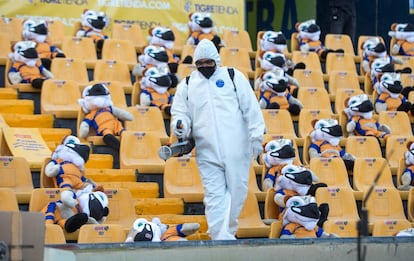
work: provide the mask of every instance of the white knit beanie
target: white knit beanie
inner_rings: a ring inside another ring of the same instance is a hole
[[[220,66],[220,57],[216,47],[212,41],[206,39],[202,39],[199,43],[195,49],[194,54],[194,61],[197,61],[201,59],[211,59],[215,61],[217,67]]]

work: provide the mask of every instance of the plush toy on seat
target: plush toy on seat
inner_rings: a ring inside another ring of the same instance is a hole
[[[32,87],[37,89],[41,89],[43,83],[46,79],[53,78],[53,74],[47,69],[43,66],[39,58],[38,52],[36,50],[36,43],[33,41],[20,41],[15,43],[13,47],[13,53],[8,54],[10,59],[12,63],[8,73],[8,77],[12,85],[23,83],[30,83]]]
[[[328,158],[339,157],[343,159],[346,166],[349,171],[353,169],[355,157],[350,154],[345,152],[345,149],[341,148],[339,144],[340,141],[343,136],[342,128],[335,119],[315,119],[311,122],[314,129],[310,134],[311,143],[308,149],[310,159],[315,158]]]
[[[344,101],[345,105],[344,113],[347,115],[348,121],[346,125],[346,130],[350,136],[356,135],[357,136],[374,136],[374,137],[387,139],[390,135],[391,131],[389,127],[383,124],[380,124],[373,116],[374,107],[367,94],[360,94],[349,97]]]
[[[32,41],[36,42],[36,49],[43,65],[46,69],[50,70],[51,63],[52,59],[58,57],[60,58],[65,57],[64,53],[58,48],[48,42],[47,38],[49,33],[48,28],[47,22],[44,21],[36,22],[33,20],[26,20],[23,24],[23,28],[22,32],[23,38],[27,41]]]
[[[322,227],[328,216],[329,212],[329,205],[325,203],[321,204],[318,206],[314,197],[310,196],[292,196],[286,203],[286,207],[283,213],[282,228],[280,236],[281,239],[303,238],[339,237],[337,235],[325,232]]]
[[[151,222],[143,218],[139,218],[134,222],[125,242],[149,241],[153,242],[170,241],[187,241],[186,237],[193,234],[197,232],[201,225],[197,223],[186,223],[175,225],[170,225],[162,224],[158,217],[154,217]]]
[[[395,38],[396,42],[394,44],[391,48],[391,54],[394,55],[410,56],[414,56],[414,25],[410,23],[393,23],[391,26],[391,31],[389,31],[388,35],[394,38]]]
[[[320,35],[321,33],[319,25],[316,24],[314,19],[296,23],[295,27],[298,33],[297,36],[299,43],[299,47],[302,52],[316,52],[321,60],[326,60],[327,54],[332,52],[337,53],[344,53],[344,49],[339,49],[335,50],[327,48],[324,45],[320,40]]]
[[[80,208],[83,213],[87,214],[88,218],[87,224],[99,224],[104,223],[106,219],[109,214],[108,201],[108,197],[104,192],[100,191],[92,191],[85,190],[77,192],[77,196]]]
[[[145,106],[155,106],[159,108],[162,112],[169,116],[171,115],[171,111],[170,113],[173,97],[168,90],[171,86],[172,82],[168,72],[165,69],[154,67],[145,70],[144,76],[141,80],[140,84],[142,90],[140,94],[140,105]]]
[[[199,12],[189,13],[189,23],[188,21],[189,36],[185,44],[192,45],[197,45],[201,40],[206,39],[212,41],[218,50],[224,45],[221,39],[214,30],[214,22],[211,17],[210,13]]]
[[[79,37],[87,37],[92,38],[95,44],[96,50],[98,54],[102,51],[102,48],[105,40],[109,38],[105,31],[109,24],[109,19],[105,13],[93,10],[85,9],[81,17],[81,23],[82,27],[77,31],[76,36]]]
[[[79,138],[86,138],[89,134],[90,128],[93,128],[97,136],[103,136],[103,140],[105,144],[117,151],[119,151],[120,143],[116,136],[120,136],[125,129],[123,126],[122,121],[132,121],[133,117],[131,113],[118,107],[113,106],[109,90],[103,83],[91,85],[86,87],[83,92],[82,97],[79,101],[85,116],[79,127]]]
[[[400,181],[401,185],[397,186],[399,190],[409,190],[414,187],[414,142],[410,141],[407,144],[407,150],[404,155],[405,164],[405,168],[401,174]]]

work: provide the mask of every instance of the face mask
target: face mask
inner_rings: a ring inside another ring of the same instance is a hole
[[[215,66],[207,66],[209,67],[205,66],[207,67],[198,67],[197,70],[204,76],[208,79],[212,76],[215,71]]]

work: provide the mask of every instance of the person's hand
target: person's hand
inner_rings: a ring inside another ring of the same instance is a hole
[[[253,158],[256,159],[257,159],[257,158],[263,151],[263,147],[261,142],[256,140],[257,141],[252,141],[250,145],[251,146],[250,148],[250,152]]]
[[[190,133],[190,127],[185,124],[185,123],[181,121],[182,122],[178,125],[180,126],[175,126],[174,129],[173,133],[177,136],[178,139],[187,139],[189,137]]]

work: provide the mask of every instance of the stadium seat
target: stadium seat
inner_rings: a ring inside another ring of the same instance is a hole
[[[150,132],[144,132],[128,131],[128,130],[123,132],[119,154],[120,168],[125,169],[131,168],[133,169],[137,169],[139,173],[152,174],[160,174],[164,173],[165,161],[158,157],[158,151],[161,146],[161,142],[158,135],[154,133]]]
[[[407,202],[407,215],[408,219],[410,222],[414,222],[414,188],[411,188],[409,191]]]
[[[313,128],[312,124],[312,120],[317,119],[328,118],[332,118],[332,112],[330,107],[327,109],[307,109],[303,108],[300,112],[298,120],[298,135],[300,138],[304,138],[309,135]]]
[[[65,36],[62,42],[62,50],[67,58],[75,58],[82,59],[85,63],[88,69],[93,69],[97,60],[97,55],[94,42],[92,38],[85,37],[81,37]]]
[[[266,222],[278,220],[280,213],[280,207],[275,203],[274,198],[275,194],[275,190],[273,189],[268,189],[270,190],[266,191],[266,195],[264,207],[264,218]]]
[[[17,199],[16,194],[13,188],[7,187],[0,187],[0,197],[2,201],[2,203],[0,206],[0,211],[19,211],[19,208]]]
[[[280,221],[275,221],[271,223],[270,228],[269,239],[279,238],[280,237],[280,233],[282,229],[282,222]]]
[[[187,56],[193,57],[194,55],[194,51],[196,47],[196,45],[192,45],[184,44],[182,48],[180,59],[180,62],[178,63],[182,63]],[[194,61],[193,62],[194,64]]]
[[[16,89],[6,88],[1,88],[0,91],[0,100],[7,99],[18,99],[18,93]]]
[[[385,156],[388,161],[391,171],[392,175],[396,175],[399,164],[400,159],[405,157],[404,156],[407,149],[407,143],[410,141],[414,141],[414,137],[400,136],[392,135],[386,140],[385,149]]]
[[[27,209],[31,212],[39,212],[50,202],[55,201],[60,199],[60,194],[61,190],[57,188],[35,188],[32,192],[29,204],[29,209]]]
[[[195,157],[172,157],[168,159],[165,163],[164,178],[164,197],[169,198],[180,198],[184,200],[184,202],[203,202],[204,192],[199,172],[196,161]]]
[[[182,49],[185,43],[184,41],[182,32],[175,26],[174,25],[170,25],[169,28],[173,31],[175,39],[174,41],[174,45],[173,49],[175,54],[179,56],[181,55],[182,51]]]
[[[403,87],[414,86],[414,73],[408,74],[410,73],[401,73],[400,76],[400,80]]]
[[[219,52],[221,60],[221,65],[223,66],[234,67],[245,73],[247,73],[249,77],[253,78],[254,76],[254,72],[252,68],[250,60],[249,52],[248,50],[244,48],[240,48],[222,47]]]
[[[137,63],[137,53],[134,45],[131,40],[109,39],[105,39],[102,50],[102,60],[110,60],[121,61],[127,63],[130,71]]]
[[[195,71],[196,70],[196,66],[193,64],[186,64],[180,63],[178,66],[177,72],[177,76],[181,79],[183,79],[191,74],[191,72]]]
[[[44,244],[48,245],[49,244],[66,244],[66,241],[65,234],[62,228],[57,224],[45,224],[45,237]]]
[[[9,38],[12,43],[13,44],[19,41],[23,40],[22,33],[23,26],[22,28],[23,21],[22,19],[15,17],[7,18],[9,17],[1,17],[0,22],[0,32],[6,33],[9,37]]]
[[[9,71],[12,66],[12,62],[10,58],[8,58],[6,62],[6,66],[4,70],[4,84],[6,88],[12,88],[16,89],[20,92],[24,92],[25,93],[29,92],[32,93],[38,93],[42,90],[40,89],[34,88],[30,85],[32,84],[26,83],[12,84],[9,79],[8,74]]]
[[[290,49],[292,53],[296,51],[297,51],[301,50],[299,48],[299,42],[297,36],[298,36],[298,32],[292,32],[291,36]]]
[[[411,228],[411,223],[406,219],[400,219],[402,220],[395,219],[391,219],[389,220],[377,220],[373,222],[373,226],[372,235],[374,237],[387,237],[394,236],[399,232],[402,230],[406,229]]]
[[[1,156],[0,159],[0,188],[9,188],[13,190],[16,196],[17,200],[19,204],[24,203],[28,203],[30,200],[32,192],[34,188],[29,162],[23,157]]]
[[[84,224],[79,230],[79,234],[77,242],[79,244],[83,244],[90,243],[88,244],[110,243],[121,243],[125,242],[126,237],[126,233],[121,225],[117,224]]]
[[[128,107],[125,93],[122,82],[117,81],[92,81],[87,84],[89,85],[93,85],[97,83],[101,83],[105,85],[108,89],[110,93],[111,98],[113,105],[120,108],[125,109]]]
[[[299,83],[299,87],[304,87],[325,88],[325,85],[322,72],[320,71],[313,71],[306,69],[297,69],[293,71],[293,76]]]
[[[258,201],[261,202],[265,202],[266,192],[261,191],[259,188],[256,175],[256,169],[255,168],[253,163],[250,167],[249,171],[249,175],[248,186],[249,191],[254,192]],[[262,169],[261,165],[259,169],[260,171],[261,172],[257,171],[260,173],[261,176]]]
[[[387,125],[391,130],[391,134],[394,135],[412,137],[413,133],[409,117],[407,113],[402,111],[381,111],[378,115],[378,122],[381,124]]]
[[[123,169],[101,168],[87,168],[85,164],[85,176],[90,179],[96,182],[135,182],[137,181],[137,177],[134,169]]]
[[[318,182],[322,182],[327,184],[329,186],[342,188],[343,187],[347,188],[352,189],[349,181],[348,174],[344,161],[340,158],[312,158],[309,163],[309,168],[316,174],[318,178]]]
[[[357,228],[358,224],[358,220],[353,219],[351,220],[343,220],[337,219],[339,220],[328,220],[324,223],[323,227],[324,231],[338,235],[340,237],[350,237],[355,238],[358,236],[358,232]]]
[[[333,101],[334,101],[336,96],[339,89],[351,89],[360,90],[360,86],[358,76],[356,72],[342,71],[333,71],[329,74],[328,85],[328,91],[332,102]]]
[[[335,53],[328,53],[326,60],[326,64],[325,71],[327,75],[329,75],[334,71],[347,71],[353,73],[357,73],[356,66],[354,59],[354,55],[349,54]]]
[[[41,114],[26,114],[6,113],[2,113],[2,116],[4,120],[8,125],[9,127],[18,128],[53,128],[54,121],[54,117],[53,115]]]
[[[380,158],[382,157],[382,153],[380,144],[376,137],[372,136],[350,136],[346,138],[345,148],[346,152],[352,154],[354,157],[359,158],[369,157],[374,158]]]
[[[236,238],[245,238],[264,237],[268,237],[270,230],[270,226],[264,224],[261,218],[260,211],[256,194],[252,191],[248,191],[245,203],[239,217],[238,231],[236,233]]]
[[[242,48],[246,49],[249,53],[251,58],[255,58],[255,52],[253,52],[252,44],[249,33],[245,30],[234,30],[224,29],[222,33],[222,39],[224,42],[226,47],[235,48]]]
[[[303,87],[301,86],[298,91],[298,95],[297,96],[298,100],[300,100],[304,107],[303,109],[307,109],[318,110],[318,109],[325,110],[329,110],[332,115],[331,103],[330,100],[329,95],[325,88],[307,87]]]
[[[33,100],[25,99],[3,99],[5,100],[1,100],[0,107],[0,113],[6,113],[25,114],[33,114],[34,112],[34,102]]]
[[[395,64],[395,69],[397,70],[402,69],[408,67],[412,69],[410,70],[414,70],[414,58],[410,56],[403,56],[399,55],[401,56],[396,56],[402,60],[403,64]]]
[[[184,214],[184,201],[180,198],[134,198],[135,213],[138,215],[151,215],[172,214],[180,215]]]
[[[38,128],[40,134],[50,150],[53,151],[56,147],[59,143],[60,144],[64,137],[72,134],[72,130],[68,128]]]
[[[104,169],[112,169],[113,163],[113,155],[109,154],[101,154],[95,153],[91,153],[90,152],[88,161],[85,164],[85,168]]]
[[[264,109],[262,109],[262,114],[265,122],[266,128],[266,133],[268,134],[285,135],[292,136],[296,138],[297,136],[294,127],[292,119],[290,113],[286,110]]]
[[[363,94],[363,90],[359,89],[339,88],[341,89],[336,90],[336,93],[334,103],[334,110],[335,114],[340,115],[341,115],[345,107],[345,100],[349,97],[360,94]]]
[[[135,49],[136,53],[141,53],[142,49],[147,43],[147,42],[141,28],[139,24],[119,23],[113,23],[112,26],[112,36],[111,34],[112,39],[127,40],[131,41]]]
[[[51,79],[44,81],[40,97],[41,111],[42,114],[49,114],[53,115],[57,118],[70,119],[76,119],[80,108],[78,101],[81,97],[79,86],[75,80],[58,80]]]
[[[65,26],[61,20],[50,20],[48,21],[47,22],[48,32],[48,36],[47,40],[53,45],[61,49],[63,40],[66,34],[65,31]]]
[[[295,65],[296,64],[300,62],[304,63],[306,67],[306,70],[309,70],[322,73],[322,69],[320,61],[318,55],[314,52],[306,52],[296,51],[292,51],[292,61]]]
[[[354,48],[353,45],[352,40],[350,36],[346,34],[335,34],[327,33],[325,37],[324,43],[325,47],[331,49],[335,50],[339,49],[343,49],[346,54],[351,54],[349,55],[355,56]]]
[[[122,85],[126,94],[131,94],[132,88],[132,84],[130,72],[129,68],[127,63],[120,60],[97,60],[94,68],[93,79],[95,81],[119,81]]]
[[[10,39],[8,35],[9,34],[3,33],[5,32],[0,32],[0,65],[6,65],[6,63],[9,58],[9,56],[8,56],[12,49],[12,47]]]
[[[167,134],[165,125],[163,115],[161,111],[158,107],[152,106],[131,106],[127,109],[134,117],[133,121],[129,121],[125,122],[125,127],[128,131],[132,131],[151,132],[158,136],[162,144],[167,144],[169,140],[169,136]]]
[[[159,184],[156,182],[146,182],[124,181],[109,181],[109,178],[108,181],[103,181],[97,182],[97,184],[103,186],[105,190],[106,189],[111,189],[124,188],[129,190],[133,199],[142,198],[158,198],[159,196]]]
[[[83,59],[77,58],[54,58],[52,61],[50,70],[54,76],[54,80],[69,80],[76,81],[77,85],[81,88],[86,86],[89,82],[88,73],[87,69],[86,64]]]
[[[121,225],[125,230],[129,230],[136,218],[133,200],[131,194],[129,190],[125,188],[108,188],[103,191],[108,196],[108,202],[109,214],[105,220],[105,224],[117,224]]]
[[[396,189],[393,183],[391,171],[385,158],[356,158],[353,171],[353,188],[357,191],[366,192],[373,183],[377,176],[377,175],[381,175],[376,183],[377,186],[385,187],[389,189]]]

